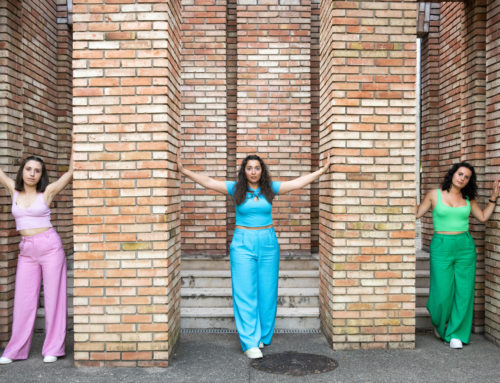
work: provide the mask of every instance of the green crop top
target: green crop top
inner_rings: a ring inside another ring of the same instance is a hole
[[[451,207],[444,204],[441,197],[441,190],[437,188],[437,203],[432,212],[433,219],[434,231],[441,232],[467,232],[469,229],[469,217],[471,210],[470,201],[466,199],[467,206],[457,207]]]

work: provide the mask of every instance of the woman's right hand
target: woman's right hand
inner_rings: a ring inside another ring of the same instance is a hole
[[[6,188],[11,196],[13,195],[15,188],[15,181],[8,176],[0,169],[0,185]]]
[[[178,171],[183,174],[184,170],[181,159],[181,150],[182,149],[178,148],[177,153],[177,163]]]

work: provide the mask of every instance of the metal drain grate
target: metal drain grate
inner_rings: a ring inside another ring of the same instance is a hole
[[[216,328],[210,329],[193,329],[183,328],[180,333],[187,333],[185,334],[192,333],[237,333],[236,329],[220,329]],[[318,334],[322,331],[315,329],[275,329],[274,334],[282,334],[286,333],[295,334],[301,333],[310,334]]]
[[[293,352],[295,351],[288,351],[286,352],[267,355],[263,358],[254,360],[250,363],[252,367],[261,371],[270,373],[297,376],[302,376],[312,374],[318,374],[331,371],[338,367],[338,362],[331,358],[321,355]]]

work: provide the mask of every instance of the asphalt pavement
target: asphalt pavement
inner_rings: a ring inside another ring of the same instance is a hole
[[[182,333],[179,344],[168,368],[75,368],[72,353],[71,334],[68,335],[67,356],[51,364],[43,364],[41,354],[43,334],[35,335],[29,359],[24,361],[16,361],[7,365],[0,365],[0,382],[75,383],[145,382],[149,383],[164,382],[229,382],[233,383],[274,382],[300,383],[315,382],[460,382],[489,383],[500,382],[500,348],[487,340],[481,335],[472,334],[471,343],[460,350],[453,350],[445,343],[426,333],[417,334],[416,349],[408,350],[365,350],[333,351],[321,333],[279,333],[274,335],[273,344],[264,349],[264,356],[289,351],[327,356],[338,361],[338,367],[332,371],[302,376],[294,376],[264,372],[251,367],[251,361],[242,354],[236,333],[202,333]]]

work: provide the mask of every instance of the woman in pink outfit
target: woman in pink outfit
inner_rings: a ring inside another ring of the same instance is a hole
[[[0,169],[0,184],[6,188],[12,197],[12,213],[16,222],[16,227],[22,238],[19,245],[20,251],[17,265],[12,333],[10,340],[0,359],[0,364],[6,364],[18,359],[27,359],[32,338],[38,303],[41,282],[43,278],[46,334],[42,352],[46,363],[55,362],[57,358],[64,355],[67,309],[66,274],[66,261],[61,239],[50,223],[50,205],[56,195],[71,182],[73,174],[73,155],[71,157],[68,171],[56,181],[49,184],[46,168],[42,159],[30,155],[22,161],[15,182]]]

